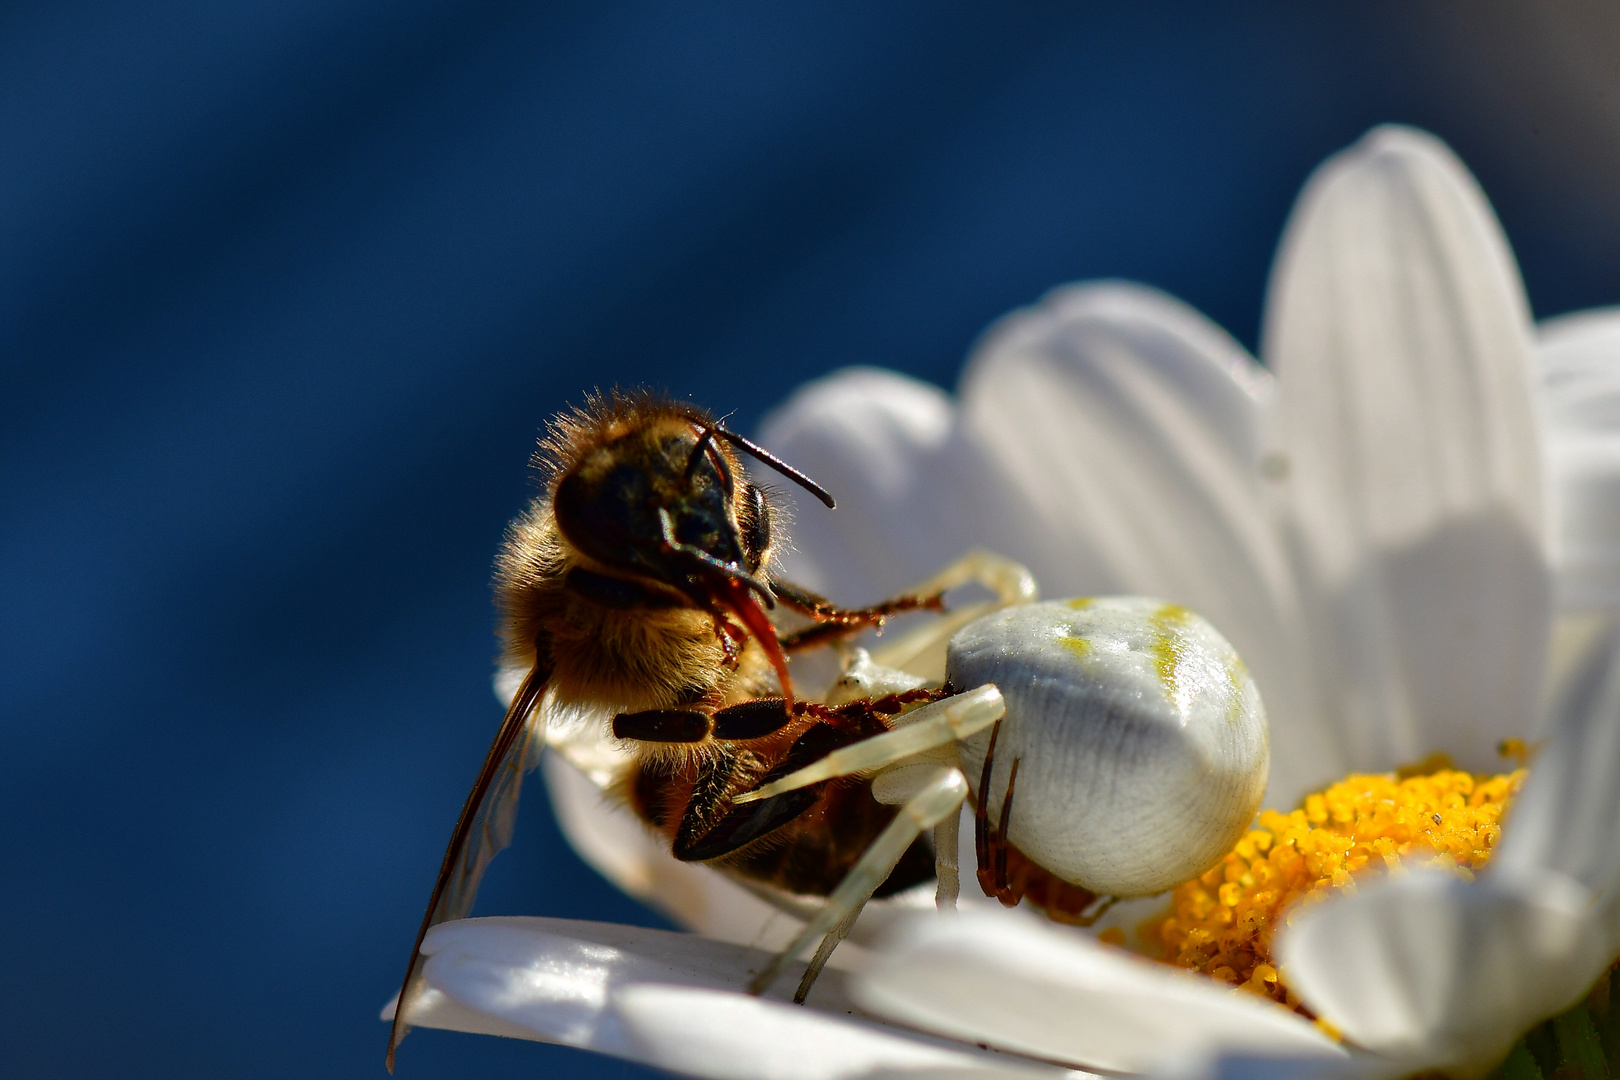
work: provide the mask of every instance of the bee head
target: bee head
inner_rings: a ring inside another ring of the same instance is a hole
[[[750,583],[760,566],[769,535],[756,527],[752,492],[736,459],[713,436],[713,430],[673,416],[666,421],[628,430],[585,455],[558,483],[552,500],[558,528],[569,543],[585,555],[611,569],[649,578],[684,594],[700,606],[711,606],[716,577]],[[741,488],[751,496],[740,514],[738,494]],[[770,604],[769,592],[759,585],[763,600]]]
[[[775,607],[775,598],[759,574],[770,547],[770,510],[761,491],[746,479],[736,451],[747,452],[832,506],[832,498],[814,482],[748,440],[704,416],[675,406],[643,406],[608,417],[587,445],[579,445],[552,489],[552,507],[559,534],[581,553],[610,570],[649,580],[686,598],[693,607],[734,615],[758,642],[778,674],[785,696],[792,698],[786,662],[764,608]]]

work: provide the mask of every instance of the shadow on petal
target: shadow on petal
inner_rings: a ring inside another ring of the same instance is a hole
[[[1608,964],[1607,938],[1590,906],[1591,895],[1570,881],[1549,876],[1500,888],[1487,877],[1473,884],[1437,871],[1424,871],[1363,885],[1357,893],[1307,907],[1294,915],[1276,943],[1280,971],[1303,1000],[1357,1044],[1405,1063],[1410,1070],[1486,1068],[1502,1058],[1514,1041],[1534,1024],[1567,1008]]]

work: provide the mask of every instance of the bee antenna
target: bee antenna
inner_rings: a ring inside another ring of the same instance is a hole
[[[726,428],[717,425],[707,431],[724,438],[735,446],[773,469],[814,495],[830,509],[835,508],[834,499],[827,491],[804,474],[745,437]]]
[[[707,449],[712,441],[716,431],[715,426],[705,426],[690,455],[684,473],[683,484],[690,486],[694,474]],[[730,482],[722,457],[720,461],[720,471],[729,488]]]

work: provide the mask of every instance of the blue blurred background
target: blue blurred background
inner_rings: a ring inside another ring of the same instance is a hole
[[[1008,5],[626,6],[362,0],[11,2],[0,9],[0,826],[3,848],[0,1068],[13,1076],[381,1077],[385,1032],[376,1011],[394,989],[450,826],[495,725],[488,570],[503,525],[531,492],[524,462],[542,420],[592,385],[655,383],[727,412],[744,431],[799,382],[849,362],[886,364],[949,386],[974,335],[998,314],[1072,278],[1131,276],[1185,297],[1253,346],[1269,259],[1292,198],[1313,165],[1379,121],[1415,122],[1451,141],[1491,194],[1519,256],[1538,316],[1620,300],[1620,10],[1611,5]],[[578,862],[532,790],[514,850],[497,862],[478,909],[659,924]],[[402,1048],[401,1077],[646,1075],[645,1070],[555,1047],[423,1030]]]

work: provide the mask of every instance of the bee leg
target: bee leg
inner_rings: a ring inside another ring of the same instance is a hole
[[[615,738],[659,743],[693,743],[703,741],[710,733],[712,725],[710,716],[702,711],[685,709],[655,709],[629,713],[619,713],[613,718],[612,731]]]
[[[703,765],[672,848],[673,855],[681,861],[707,861],[725,856],[764,836],[805,812],[821,798],[821,785],[798,788],[770,799],[756,800],[732,797],[732,807],[715,821],[726,794],[732,789],[743,756],[725,742],[714,743],[720,753]],[[782,762],[764,777],[765,781],[800,768],[801,764],[819,759],[847,743],[850,737],[828,725],[816,724],[797,739]]]
[[[886,619],[900,613],[923,610],[943,611],[943,590],[907,593],[868,607],[847,609],[838,607],[819,595],[789,582],[778,580],[773,583],[773,592],[789,607],[813,620],[817,625],[781,638],[783,651],[800,651],[841,641],[869,628],[881,628]]]
[[[802,1003],[834,948],[847,933],[873,892],[886,880],[908,848],[925,831],[949,815],[957,813],[968,791],[965,778],[954,766],[932,769],[906,786],[910,789],[899,813],[873,841],[797,937],[748,986],[749,993],[761,994],[803,948],[819,937],[823,939],[796,992],[794,1001]],[[890,795],[902,794],[891,789]]]
[[[787,709],[785,700],[780,698],[762,698],[743,702],[717,710],[713,718],[713,734],[715,738],[729,740],[751,740],[774,734],[792,723],[796,717]]]

